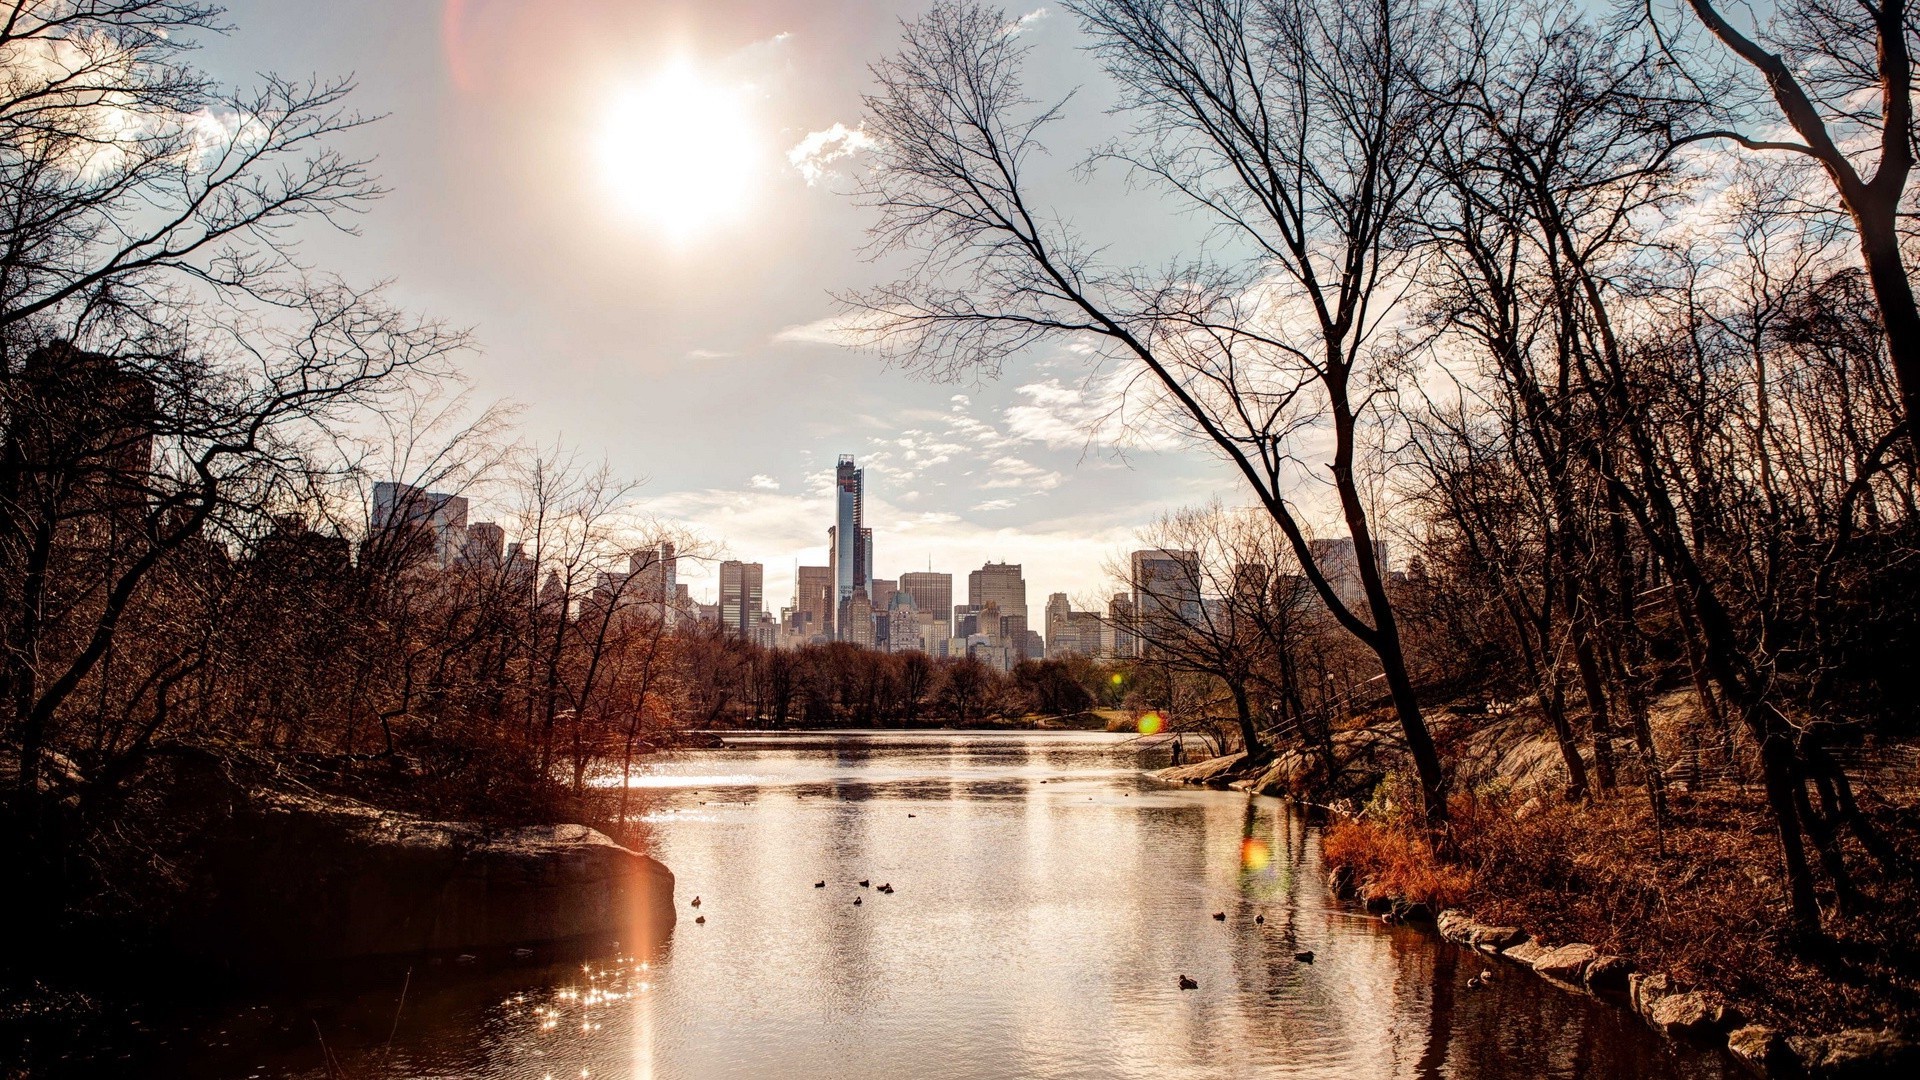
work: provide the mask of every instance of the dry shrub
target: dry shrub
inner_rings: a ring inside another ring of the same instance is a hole
[[[1386,823],[1360,818],[1338,822],[1327,829],[1323,838],[1323,854],[1330,865],[1346,868],[1374,893],[1425,904],[1435,911],[1464,903],[1472,894],[1474,879],[1470,868],[1440,860],[1428,840],[1409,824],[1398,822]]]
[[[1585,942],[1681,980],[1730,994],[1758,1021],[1793,1030],[1816,1031],[1855,1026],[1915,1030],[1920,1016],[1920,885],[1910,874],[1882,872],[1857,844],[1846,844],[1846,856],[1867,898],[1858,911],[1829,917],[1824,940],[1796,946],[1783,932],[1778,843],[1763,804],[1755,792],[1676,793],[1668,826],[1656,833],[1642,792],[1624,789],[1591,804],[1531,803],[1522,810],[1496,791],[1455,796],[1442,857],[1408,815],[1391,813],[1395,800],[1379,798],[1359,817],[1329,826],[1324,835],[1325,858],[1380,892],[1441,907],[1461,905],[1486,922],[1518,925],[1547,943]],[[1869,811],[1908,864],[1920,863],[1920,809],[1868,799]]]

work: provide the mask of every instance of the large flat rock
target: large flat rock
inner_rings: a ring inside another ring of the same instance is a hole
[[[673,874],[657,861],[620,846],[596,830],[575,824],[494,830],[470,823],[428,821],[348,802],[274,794],[235,821],[234,835],[217,839],[218,850],[208,862],[200,934],[230,941],[242,961],[343,960],[443,951],[474,951],[607,937],[645,949],[674,924]]]

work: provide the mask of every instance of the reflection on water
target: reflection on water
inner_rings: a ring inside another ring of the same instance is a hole
[[[1141,775],[1138,743],[1094,734],[869,734],[751,737],[649,766],[638,783],[653,852],[677,873],[681,921],[658,953],[489,972],[449,964],[415,971],[404,1004],[394,992],[276,1006],[250,1027],[237,1021],[223,1048],[200,1039],[184,1075],[327,1077],[1067,1077],[1731,1077],[1719,1059],[1669,1048],[1616,1009],[1503,970],[1490,990],[1465,988],[1483,963],[1415,928],[1390,927],[1332,904],[1323,890],[1317,834],[1275,800],[1163,786]]]

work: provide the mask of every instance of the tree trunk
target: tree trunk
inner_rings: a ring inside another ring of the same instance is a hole
[[[1920,311],[1900,248],[1896,219],[1897,201],[1882,207],[1876,198],[1872,206],[1862,206],[1859,199],[1853,209],[1863,257],[1882,319],[1889,359],[1898,383],[1907,424],[1908,438],[1920,455]]]

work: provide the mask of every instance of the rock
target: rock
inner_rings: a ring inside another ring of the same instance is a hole
[[[1456,944],[1496,952],[1523,941],[1526,935],[1516,926],[1496,926],[1479,923],[1459,909],[1449,909],[1436,916],[1436,926],[1444,939]]]
[[[1652,1007],[1660,999],[1677,991],[1669,976],[1664,973],[1643,974],[1630,972],[1628,979],[1628,993],[1631,1006],[1642,1017],[1650,1019]]]
[[[1533,960],[1531,965],[1536,972],[1546,977],[1577,986],[1583,985],[1586,969],[1599,955],[1592,945],[1577,943],[1561,946],[1548,950]]]
[[[1497,952],[1525,940],[1526,934],[1519,927],[1477,924],[1469,939],[1469,943],[1478,948]]]
[[[1532,938],[1526,938],[1497,952],[1503,958],[1530,968],[1536,959],[1546,954],[1548,950]]]
[[[1816,1037],[1794,1037],[1787,1040],[1790,1051],[1797,1058],[1806,1076],[1820,1080],[1913,1075],[1913,1070],[1920,1065],[1920,1050],[1911,1042],[1892,1032],[1863,1029],[1852,1029]]]
[[[1735,1059],[1760,1076],[1776,1076],[1793,1075],[1799,1071],[1798,1058],[1789,1047],[1783,1034],[1774,1029],[1760,1025],[1748,1025],[1729,1032],[1727,1039],[1727,1050]]]
[[[216,838],[194,886],[204,905],[196,922],[181,928],[188,941],[219,948],[246,963],[329,962],[432,952],[480,951],[592,938],[656,942],[673,925],[673,875],[662,865],[578,824],[492,830],[472,823],[429,821],[344,800],[262,793]]]
[[[1178,982],[1179,987],[1182,991],[1197,989],[1199,984],[1195,980],[1185,975],[1180,975]]]
[[[1653,1027],[1670,1037],[1697,1037],[1709,1035],[1738,1024],[1741,1020],[1737,1013],[1725,1007],[1716,996],[1706,992],[1695,991],[1667,995],[1654,1002],[1646,1015]]]
[[[1632,962],[1622,957],[1602,954],[1589,963],[1584,973],[1585,986],[1593,991],[1623,992],[1627,990],[1628,979],[1634,968]]]

